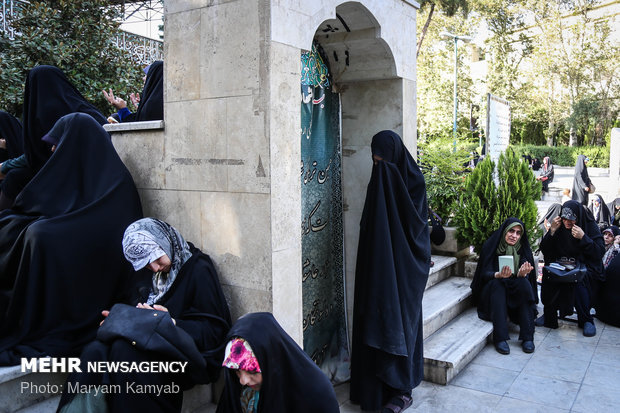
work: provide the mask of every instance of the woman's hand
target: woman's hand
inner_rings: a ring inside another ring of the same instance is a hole
[[[510,267],[508,266],[504,266],[501,270],[500,272],[496,272],[495,274],[495,278],[508,278],[512,275],[512,271]]]
[[[552,236],[562,224],[562,219],[559,215],[552,220],[551,225],[549,230],[551,234]]]
[[[523,263],[519,269],[517,275],[517,277],[524,277],[528,274],[533,270],[533,266],[527,261]]]
[[[109,315],[110,311],[108,310],[103,310],[101,313],[103,316],[104,317],[107,317]],[[100,326],[104,323],[105,319],[105,318],[100,322]]]
[[[577,239],[582,239],[585,234],[583,230],[578,226],[577,225],[573,225],[571,232],[572,236]]]
[[[143,303],[139,303],[135,306],[138,308],[154,310],[160,311],[169,312],[167,308],[163,306],[155,304],[152,306]],[[171,318],[174,324],[176,325],[176,322],[174,318]]]
[[[127,107],[126,101],[118,97],[115,97],[113,92],[111,88],[110,88],[108,93],[104,90],[102,91],[104,96],[106,100],[118,110],[122,109]]]

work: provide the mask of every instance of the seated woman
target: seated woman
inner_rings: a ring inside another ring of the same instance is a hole
[[[18,157],[23,154],[23,145],[22,126],[19,120],[12,115],[4,111],[0,111],[0,163],[5,161],[5,160]]]
[[[549,157],[548,156],[543,158],[543,164],[541,169],[541,173],[536,179],[542,181],[542,191],[549,192],[549,184],[553,181],[554,177],[554,169]]]
[[[596,304],[596,317],[602,321],[613,326],[620,327],[620,254],[616,254],[605,269],[604,276],[604,281],[601,282],[601,287],[598,294]]]
[[[602,259],[604,251],[604,244],[602,235],[592,216],[580,202],[571,200],[563,204],[561,215],[553,220],[550,228],[541,241],[540,249],[544,256],[546,266],[557,261],[562,257],[573,258],[578,263],[585,264],[587,271],[582,280],[576,283],[557,283],[543,277],[541,289],[541,298],[544,305],[544,314],[536,320],[536,324],[552,328],[558,328],[558,311],[560,318],[572,314],[575,307],[577,314],[579,327],[583,329],[583,335],[588,337],[595,336],[596,330],[590,311],[596,283],[603,276]]]
[[[19,365],[21,357],[63,356],[78,355],[85,344],[94,339],[102,308],[109,308],[118,292],[131,273],[131,269],[123,257],[120,241],[127,225],[142,216],[141,204],[133,179],[113,147],[107,132],[89,115],[78,113],[62,117],[49,133],[59,137],[59,145],[48,162],[19,195],[12,208],[0,213],[0,365]]]
[[[310,358],[281,327],[271,313],[252,313],[242,317],[236,322],[228,333],[226,351],[223,366],[227,368],[225,376],[225,387],[217,408],[217,413],[339,413],[339,407],[334,390],[328,378]]]
[[[605,246],[605,252],[602,259],[603,263],[605,270],[616,255],[620,254],[620,229],[616,226],[611,226],[603,230],[603,235]]]
[[[141,288],[137,290],[132,304],[141,309],[169,312],[180,334],[188,334],[192,343],[204,358],[197,363],[193,360],[181,359],[154,350],[138,349],[127,338],[119,337],[95,340],[84,349],[81,356],[82,367],[89,361],[190,361],[185,373],[109,373],[105,375],[83,372],[70,375],[59,408],[59,412],[87,411],[85,407],[93,403],[94,394],[69,393],[69,383],[100,385],[119,385],[123,391],[106,395],[105,399],[99,399],[95,402],[105,404],[111,412],[180,412],[183,399],[182,391],[200,383],[209,383],[217,380],[221,367],[224,339],[231,324],[229,310],[220,285],[218,276],[210,257],[184,240],[177,230],[165,222],[152,218],[145,218],[132,223],[125,232],[123,239],[123,252],[136,271],[147,269],[149,288]],[[142,394],[124,390],[129,382],[138,385],[180,385],[176,392],[158,394],[154,393]],[[103,316],[108,316],[109,311],[103,311]],[[182,346],[180,342],[171,344]]]
[[[129,122],[153,120],[163,120],[163,61],[155,61],[145,69],[147,72],[145,82],[142,93],[136,103],[138,103],[138,109],[134,114],[128,110],[126,101],[114,95],[112,88],[108,92],[102,91],[107,101],[117,109],[118,121],[123,122]]]
[[[620,197],[618,197],[608,204],[608,209],[610,213],[611,226],[612,225],[619,226],[620,228]]]
[[[541,228],[543,235],[547,232],[551,225],[552,220],[556,217],[560,215],[562,207],[562,205],[558,203],[554,203],[549,206],[546,214],[542,219],[538,221],[538,226]]]
[[[593,216],[595,221],[601,230],[611,225],[611,215],[609,209],[600,195],[596,194],[597,195],[593,195],[593,199],[588,207]]]
[[[472,294],[478,310],[478,314],[481,319],[493,322],[493,340],[496,350],[502,354],[510,354],[510,349],[507,342],[509,338],[507,318],[520,325],[520,333],[519,338],[522,342],[522,348],[525,353],[534,353],[535,347],[533,342],[534,328],[534,321],[536,314],[536,304],[538,300],[534,261],[524,224],[516,218],[508,218],[498,230],[494,232],[484,244],[471,285]],[[512,262],[510,266],[506,265],[499,268],[498,256],[512,256]]]
[[[98,124],[103,125],[107,123],[106,119],[93,105],[89,103],[58,67],[41,65],[29,70],[26,81],[24,95],[23,130],[23,139],[24,151],[23,155],[6,161],[0,164],[0,175],[6,175],[1,187],[4,204],[10,207],[19,193],[44,165],[51,156],[50,148],[41,139],[56,123],[63,116],[77,112],[85,113],[91,116]]]

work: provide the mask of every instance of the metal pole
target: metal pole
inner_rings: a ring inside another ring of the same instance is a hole
[[[457,73],[458,57],[457,46],[458,38],[456,35],[454,38],[454,54],[455,58],[454,69],[454,94],[453,92],[454,100],[453,125],[453,135],[454,143],[453,152],[456,152],[457,140],[457,111],[458,107],[457,94]]]

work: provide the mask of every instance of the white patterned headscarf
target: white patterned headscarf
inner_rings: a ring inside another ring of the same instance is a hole
[[[170,270],[168,274],[157,273],[153,274],[153,286],[146,303],[150,305],[155,303],[169,290],[182,266],[192,255],[189,246],[177,230],[165,222],[152,218],[143,218],[129,225],[125,231],[122,243],[125,257],[133,266],[136,272],[164,255],[168,256],[171,262]]]

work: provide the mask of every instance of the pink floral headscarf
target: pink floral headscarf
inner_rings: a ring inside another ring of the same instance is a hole
[[[248,342],[241,338],[233,338],[227,345],[225,351],[225,357],[222,366],[231,369],[238,369],[260,374],[261,370],[257,360]]]

